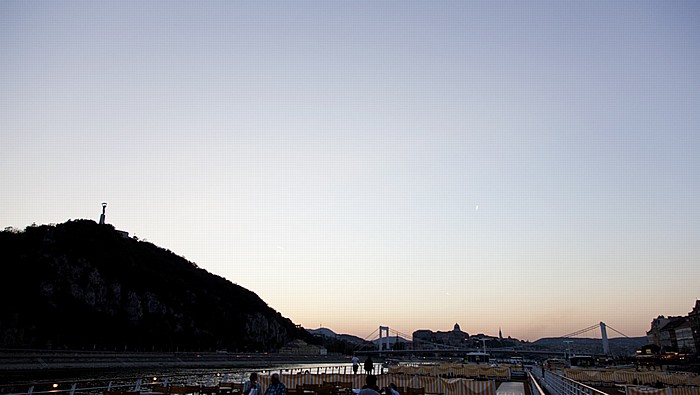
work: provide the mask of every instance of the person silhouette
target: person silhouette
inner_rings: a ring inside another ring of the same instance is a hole
[[[364,369],[366,373],[371,375],[374,369],[374,364],[372,359],[371,356],[368,356],[368,357],[364,363]]]
[[[363,386],[358,395],[379,395],[379,388],[377,385],[377,376],[370,374],[367,375],[365,380],[366,384]]]
[[[249,380],[244,384],[244,388],[242,394],[243,395],[262,395],[262,388],[258,380],[258,374],[254,372],[250,374]]]
[[[279,375],[278,373],[273,373],[270,377],[270,384],[266,390],[264,395],[287,395],[287,390],[284,384],[280,382]]]

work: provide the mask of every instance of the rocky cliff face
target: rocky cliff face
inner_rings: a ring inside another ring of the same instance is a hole
[[[309,334],[269,307],[255,294],[218,276],[211,274],[171,252],[149,243],[123,237],[109,225],[98,225],[92,221],[80,220],[53,226],[30,227],[22,232],[8,230],[0,233],[0,296],[4,301],[0,306],[0,347],[58,348],[63,349],[195,350],[221,349],[248,351],[273,351],[295,338],[309,339]]]

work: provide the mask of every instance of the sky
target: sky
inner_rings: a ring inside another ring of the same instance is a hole
[[[504,335],[526,340],[565,335],[601,322],[628,336],[643,336],[657,315],[686,315],[700,296],[700,32],[700,3],[692,1],[213,1],[0,1],[0,228],[64,222],[73,219],[98,219],[105,201],[107,223],[194,261],[199,266],[257,293],[271,307],[307,329],[322,327],[367,338],[381,325],[408,336],[417,329],[450,330],[456,322],[469,334]]]

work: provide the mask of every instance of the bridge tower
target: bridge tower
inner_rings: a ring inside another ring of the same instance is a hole
[[[602,339],[603,347],[603,352],[606,356],[610,354],[609,344],[607,335],[606,324],[602,322],[600,322],[600,326]]]
[[[378,345],[379,351],[381,351],[385,349],[384,344],[384,340],[386,337],[387,341],[386,345],[388,349],[389,341],[388,343],[389,335],[389,327],[383,326],[379,326],[379,341]],[[384,337],[383,335],[385,332],[386,336]]]

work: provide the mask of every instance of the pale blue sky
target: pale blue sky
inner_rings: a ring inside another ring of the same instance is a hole
[[[307,328],[323,326],[365,337],[382,324],[406,333],[425,328],[448,331],[456,321],[469,333],[497,333],[527,339],[566,334],[602,321],[631,336],[642,335],[657,314],[685,315],[700,296],[700,83],[700,2],[625,1],[543,2],[281,1],[277,2],[0,1],[0,180],[0,227],[100,217],[100,203],[106,200],[108,223],[189,258],[202,267],[254,291],[279,312]]]

